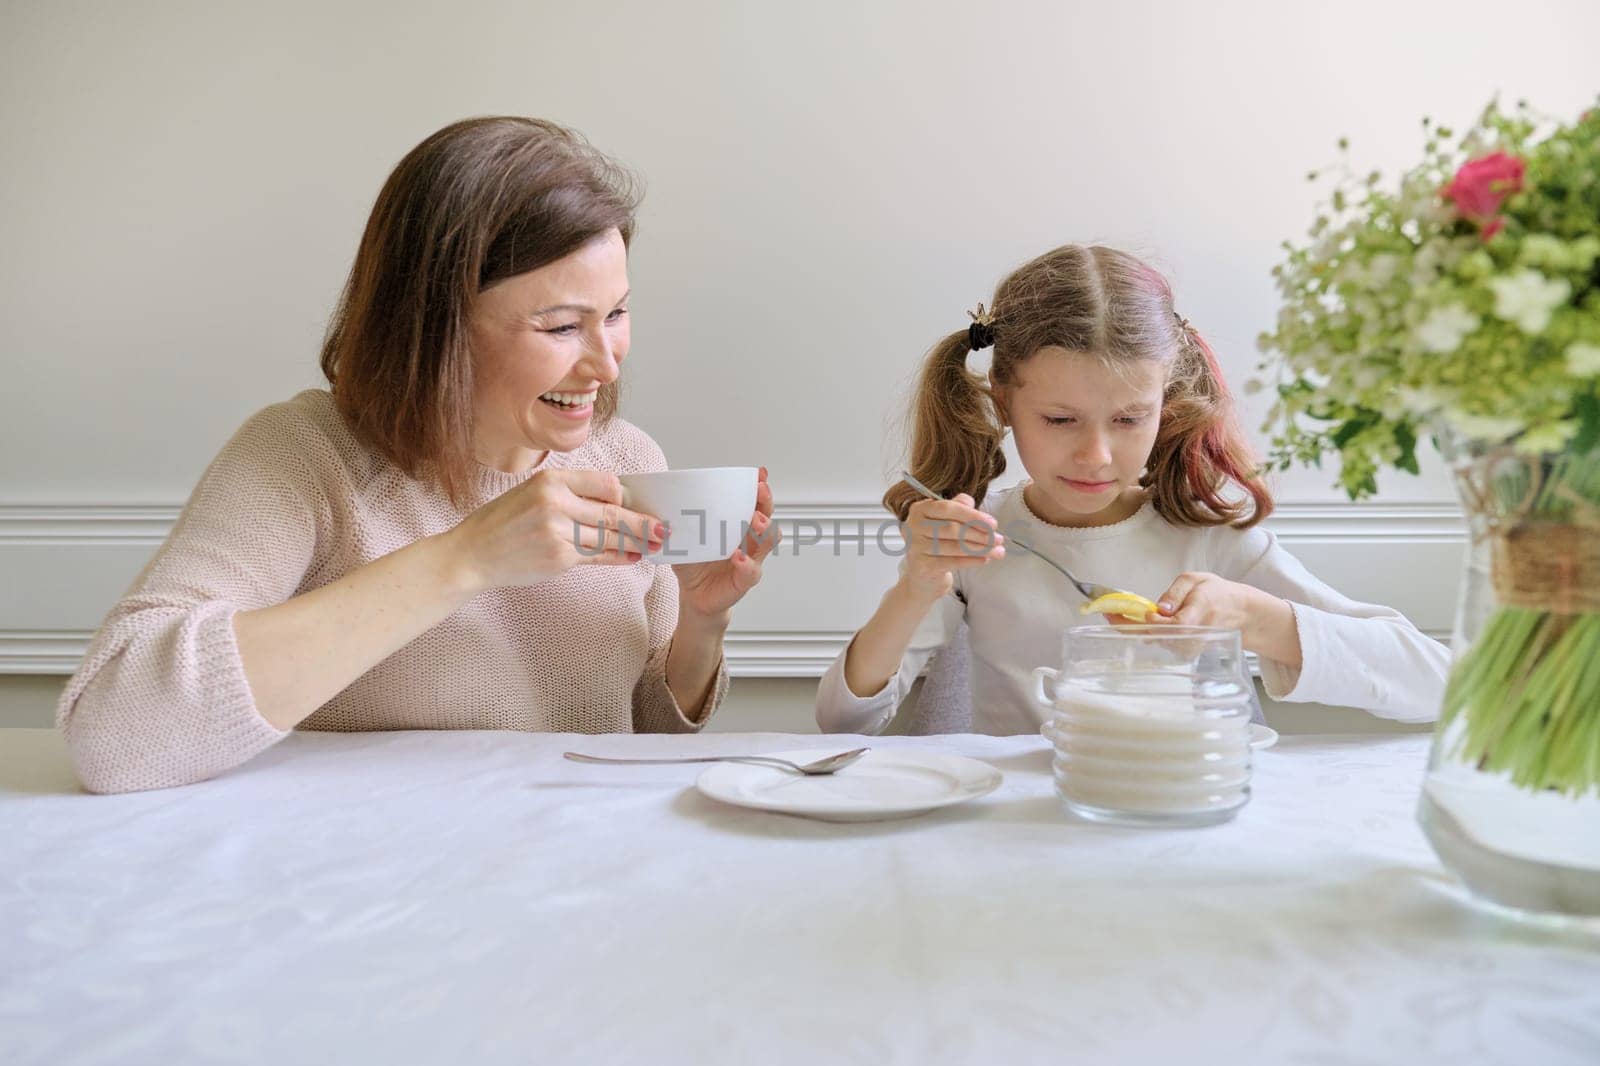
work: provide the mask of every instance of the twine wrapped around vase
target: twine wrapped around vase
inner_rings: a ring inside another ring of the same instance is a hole
[[[1600,612],[1600,507],[1564,485],[1550,486],[1554,496],[1570,507],[1570,513],[1560,520],[1529,516],[1545,482],[1539,462],[1499,452],[1471,465],[1470,470],[1458,470],[1458,480],[1467,508],[1482,521],[1473,525],[1474,544],[1488,536],[1491,543],[1491,578],[1497,601],[1502,605],[1543,611],[1564,616]],[[1490,484],[1498,463],[1515,462],[1529,476],[1521,499],[1511,504],[1497,503]]]
[[[1492,532],[1491,576],[1497,601],[1503,605],[1541,610],[1560,615],[1600,613],[1600,523],[1574,522],[1561,523],[1527,522]]]

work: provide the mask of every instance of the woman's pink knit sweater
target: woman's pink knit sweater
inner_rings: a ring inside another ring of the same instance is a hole
[[[418,540],[454,527],[470,511],[546,468],[589,468],[624,473],[666,469],[662,451],[644,432],[615,418],[573,453],[549,453],[538,468],[516,475],[478,467],[473,497],[463,509],[362,446],[350,433],[326,390],[308,390],[249,419],[207,469],[164,544],[108,615],[61,699],[57,714],[82,781],[94,792],[144,789],[195,783],[244,762],[287,735],[260,717],[242,668],[232,623],[234,613],[281,603]],[[703,724],[685,717],[665,683],[665,663],[677,617],[678,586],[671,568],[644,563],[621,567],[579,567],[540,584],[487,590],[354,681],[305,720],[299,728],[330,730],[491,729],[588,732],[687,732]],[[728,685],[723,663],[704,717],[720,703]]]

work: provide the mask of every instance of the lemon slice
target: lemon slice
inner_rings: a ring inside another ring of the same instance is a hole
[[[1142,622],[1159,613],[1159,608],[1154,602],[1136,594],[1127,592],[1117,592],[1104,595],[1079,607],[1082,614],[1103,614],[1126,617]]]

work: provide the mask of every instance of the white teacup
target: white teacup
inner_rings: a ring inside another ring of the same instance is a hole
[[[714,467],[620,475],[624,508],[653,515],[671,528],[663,549],[648,556],[655,562],[666,564],[711,562],[726,559],[739,548],[755,509],[759,475],[758,467]]]

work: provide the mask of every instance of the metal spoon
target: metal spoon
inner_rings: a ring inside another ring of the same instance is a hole
[[[771,764],[804,775],[812,776],[832,774],[861,758],[871,748],[861,748],[833,755],[805,764],[797,764],[777,757],[756,755],[740,756],[716,756],[681,758],[614,758],[594,756],[570,751],[563,753],[567,760],[589,763],[626,765],[631,764],[666,764],[720,762],[726,761]]]
[[[996,531],[1004,534],[1006,545],[1019,547],[1043,561],[1067,578],[1087,600],[1092,601],[1106,595],[1121,593],[1124,591],[1109,586],[1095,583],[1085,583],[1074,576],[1068,569],[1016,537],[1010,531]],[[902,476],[905,481],[921,494],[929,499],[940,500],[945,499],[935,493],[906,471],[902,471]]]

